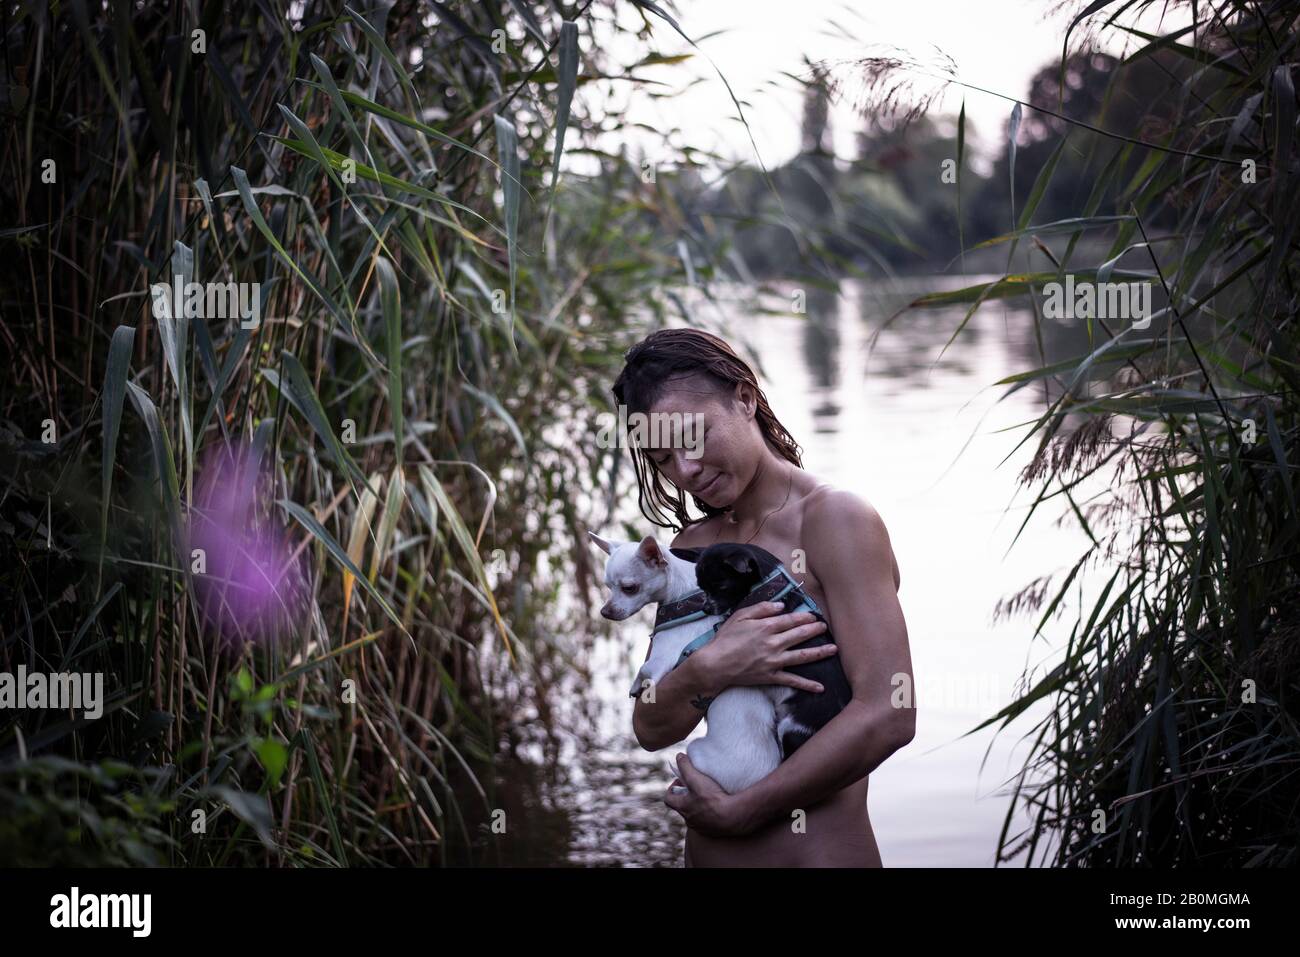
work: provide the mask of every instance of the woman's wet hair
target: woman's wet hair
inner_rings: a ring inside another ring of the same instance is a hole
[[[765,441],[779,455],[802,469],[801,448],[773,413],[752,369],[723,339],[702,330],[684,328],[657,330],[633,346],[625,355],[625,365],[612,389],[618,405],[625,406],[628,414],[647,413],[668,389],[681,387],[682,380],[694,379],[709,390],[731,402],[737,382],[744,382],[754,390],[757,402],[755,417]],[[689,517],[685,492],[661,474],[644,449],[634,448],[632,458],[638,481],[640,510],[653,524],[677,531],[704,519]],[[712,507],[693,495],[689,496],[706,518],[725,513],[728,509]]]

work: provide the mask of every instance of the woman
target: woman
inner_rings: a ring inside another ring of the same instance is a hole
[[[631,349],[613,391],[629,415],[634,414],[702,415],[702,436],[685,447],[681,437],[633,452],[642,512],[655,524],[681,531],[671,545],[700,548],[718,542],[753,543],[784,562],[827,617],[837,644],[796,651],[789,649],[827,628],[806,613],[779,614],[779,605],[759,605],[735,613],[710,641],[657,684],[653,704],[636,699],[633,728],[641,746],[654,751],[684,740],[703,717],[712,698],[729,686],[779,684],[819,692],[820,686],[782,669],[838,652],[853,693],[849,704],[770,775],[746,790],[731,795],[678,754],[679,776],[663,800],[686,821],[685,866],[882,866],[867,810],[868,773],[914,737],[915,715],[907,631],[897,596],[899,574],[885,527],[872,507],[854,494],[832,488],[802,469],[799,446],[775,417],[750,367],[719,337],[694,329],[667,329],[652,334]],[[705,517],[692,519],[686,512],[686,493]]]

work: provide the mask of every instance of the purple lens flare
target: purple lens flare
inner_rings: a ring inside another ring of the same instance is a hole
[[[218,634],[224,645],[237,649],[252,641],[264,642],[298,628],[307,584],[300,561],[294,558],[287,532],[270,517],[264,501],[259,498],[259,475],[247,444],[234,447],[220,446],[210,452],[200,470],[190,522],[190,560],[202,569],[192,576],[198,608],[206,629]]]

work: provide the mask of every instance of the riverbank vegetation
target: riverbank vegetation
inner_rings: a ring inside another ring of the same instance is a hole
[[[293,3],[287,13],[247,4],[18,4],[5,17],[4,336],[11,359],[3,401],[3,666],[106,674],[105,715],[26,713],[0,726],[0,859],[13,864],[247,864],[506,863],[529,859],[524,833],[565,827],[528,783],[502,788],[499,764],[515,758],[553,768],[559,736],[551,685],[576,670],[590,615],[560,615],[561,587],[592,588],[584,525],[619,480],[617,452],[590,442],[617,363],[642,322],[662,321],[692,226],[674,221],[669,185],[647,182],[622,140],[623,117],[594,107],[594,84],[639,84],[636,59],[654,59],[652,30],[674,27],[653,3]],[[256,284],[257,316],[189,312],[153,285]],[[634,62],[613,62],[592,37],[624,35]],[[564,154],[583,154],[587,175],[566,177]],[[688,160],[665,150],[665,168]]]

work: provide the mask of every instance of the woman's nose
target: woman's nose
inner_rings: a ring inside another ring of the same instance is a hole
[[[703,469],[698,458],[691,458],[686,455],[687,449],[675,449],[673,453],[673,460],[679,475],[688,482],[693,478],[701,473]]]

